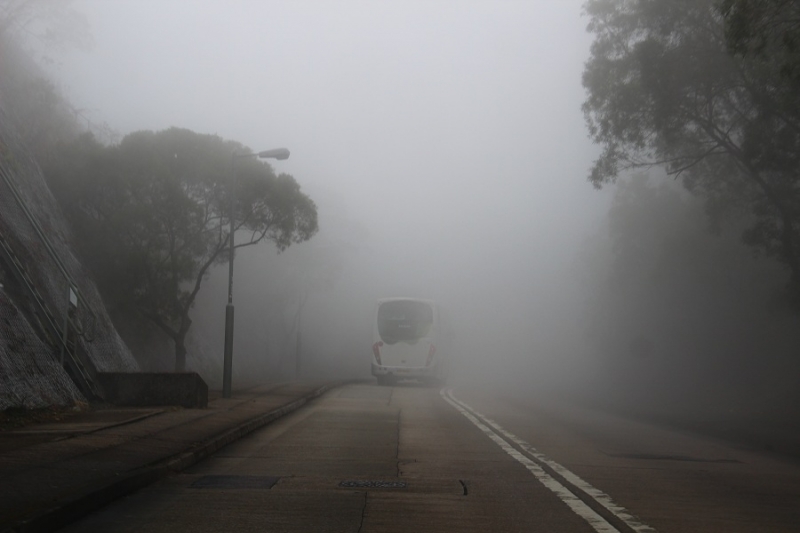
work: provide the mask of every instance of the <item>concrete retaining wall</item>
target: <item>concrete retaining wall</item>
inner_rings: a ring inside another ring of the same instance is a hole
[[[103,390],[106,401],[115,405],[124,406],[150,406],[177,405],[189,408],[205,408],[208,404],[208,386],[197,373],[98,373],[98,380]]]

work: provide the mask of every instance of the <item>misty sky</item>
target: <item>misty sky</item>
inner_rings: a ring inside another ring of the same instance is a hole
[[[597,151],[588,140],[580,107],[584,97],[581,75],[591,42],[581,10],[582,0],[367,2],[347,1],[75,0],[74,6],[88,17],[95,42],[90,51],[71,50],[58,57],[54,72],[67,96],[90,120],[108,125],[123,135],[135,130],[179,126],[240,141],[255,150],[286,146],[292,151],[291,159],[273,163],[278,171],[291,173],[318,203],[322,232],[333,207],[370,230],[368,262],[378,283],[385,275],[387,291],[419,281],[419,294],[440,286],[459,308],[469,300],[486,308],[512,308],[516,323],[547,315],[546,296],[573,283],[563,275],[571,266],[583,241],[595,233],[606,211],[609,193],[597,193],[585,179]]]

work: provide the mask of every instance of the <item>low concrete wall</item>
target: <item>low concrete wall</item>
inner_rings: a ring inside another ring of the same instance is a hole
[[[208,404],[208,386],[197,373],[101,373],[97,375],[99,383],[105,394],[105,400],[115,405],[124,406],[148,406],[177,405],[189,408],[205,408]]]

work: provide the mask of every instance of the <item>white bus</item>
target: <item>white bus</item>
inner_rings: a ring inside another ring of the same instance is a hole
[[[391,385],[399,379],[414,379],[434,384],[443,384],[446,378],[446,365],[448,329],[445,325],[439,308],[433,300],[410,298],[380,298],[375,306],[374,321],[372,375],[376,376],[379,385]]]

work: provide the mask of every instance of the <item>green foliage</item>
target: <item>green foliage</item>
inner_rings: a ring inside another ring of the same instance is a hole
[[[66,46],[88,47],[92,38],[88,22],[82,14],[72,7],[72,0],[0,0],[0,106],[5,120],[12,124],[15,133],[40,163],[53,156],[52,150],[56,144],[72,139],[88,128],[107,139],[118,138],[117,134],[105,124],[96,124],[68,102],[43,69],[41,64],[53,61],[42,55],[53,49],[62,49]]]
[[[725,18],[725,35],[730,50],[735,54],[741,56],[756,56],[768,62],[784,80],[795,84],[800,82],[800,2],[796,0],[722,0],[720,10]]]
[[[800,164],[800,108],[799,104],[800,84],[800,0],[723,0],[720,10],[724,17],[725,40],[729,51],[750,71],[746,72],[760,112],[753,122],[745,147],[746,153],[758,161],[760,168],[774,172],[790,171],[796,174]]]
[[[72,7],[73,0],[0,0],[0,39],[10,35],[21,42],[27,40],[32,44],[36,44],[48,48],[68,45],[86,49],[91,46],[92,41],[88,20],[81,12]]]
[[[191,324],[189,313],[204,278],[211,266],[229,258],[229,214],[232,171],[236,171],[235,199],[236,249],[270,240],[279,250],[311,238],[317,230],[316,206],[289,174],[275,175],[270,166],[252,158],[233,155],[250,153],[240,145],[212,135],[202,135],[183,129],[173,128],[159,132],[141,131],[128,135],[118,145],[104,147],[88,134],[61,148],[60,154],[44,172],[73,222],[80,240],[79,245],[98,278],[102,290],[113,304],[133,309],[153,322],[175,342],[179,368],[185,351],[184,340]]]
[[[733,222],[714,236],[706,228],[703,201],[661,175],[636,174],[619,180],[607,222],[581,252],[582,294],[587,299],[583,312],[583,330],[594,351],[597,372],[607,372],[613,386],[605,382],[604,390],[618,389],[620,394],[641,402],[663,397],[672,408],[686,401],[691,408],[714,397],[733,404],[760,400],[780,385],[794,392],[796,384],[780,375],[786,370],[774,370],[779,361],[796,359],[798,340],[796,319],[787,313],[782,265],[755,257],[737,236],[745,221]]]
[[[706,199],[709,213],[720,219],[723,215],[748,211],[755,223],[747,233],[747,242],[788,264],[795,282],[800,282],[799,215],[798,180],[800,176],[800,111],[797,92],[787,90],[769,56],[735,54],[738,45],[731,44],[731,34],[742,35],[732,18],[736,6],[785,2],[727,2],[721,8],[715,0],[590,0],[585,7],[591,21],[588,28],[596,37],[582,78],[588,94],[583,109],[591,136],[603,149],[588,178],[597,188],[615,179],[623,171],[660,164],[671,174],[682,177],[686,186]]]
[[[27,55],[14,43],[0,33],[0,101],[5,119],[9,120],[15,131],[39,160],[48,157],[54,144],[62,140],[75,136],[80,129],[74,112],[55,87],[41,72]]]

